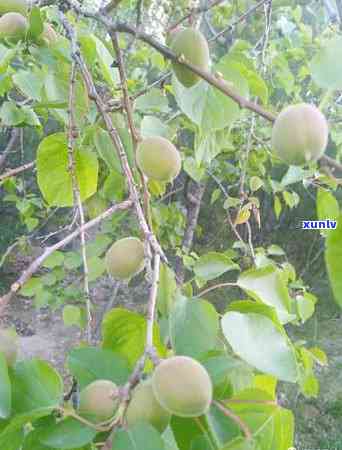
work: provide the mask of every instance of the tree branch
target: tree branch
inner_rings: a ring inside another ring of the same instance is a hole
[[[0,182],[4,181],[4,180],[13,176],[15,176],[22,172],[32,168],[35,166],[35,162],[32,162],[28,163],[16,168],[7,170],[6,172],[1,175],[0,176]]]
[[[80,221],[79,229],[80,229],[81,252],[82,256],[84,277],[83,279],[84,287],[84,294],[86,303],[87,321],[86,335],[88,344],[91,343],[92,336],[91,323],[92,325],[91,302],[89,284],[89,273],[86,248],[86,242],[85,233],[83,229],[85,223],[84,212],[81,197],[79,183],[76,176],[75,163],[75,142],[78,131],[77,130],[75,118],[75,87],[77,74],[75,62],[73,58],[71,65],[68,112],[69,119],[68,128],[68,168],[71,175],[72,185],[74,204],[77,205]],[[75,55],[77,48],[72,46],[72,54]]]
[[[65,17],[63,17],[62,23],[69,37],[77,46],[77,51],[74,57],[78,65],[86,86],[89,98],[95,102],[98,110],[102,116],[106,126],[107,130],[115,148],[121,163],[122,167],[130,193],[130,197],[133,202],[140,228],[143,233],[145,238],[150,244],[155,252],[160,254],[163,261],[167,263],[167,259],[162,250],[157,240],[149,226],[145,218],[143,210],[141,206],[138,192],[136,187],[131,169],[129,165],[127,157],[119,135],[116,129],[114,128],[111,116],[107,111],[106,105],[98,93],[96,87],[89,70],[81,54],[77,43],[75,34],[73,29]],[[78,12],[82,12],[81,7]]]
[[[0,170],[2,167],[5,163],[7,157],[12,150],[15,145],[20,134],[20,130],[17,128],[13,128],[15,129],[12,129],[10,138],[8,143],[6,147],[2,153],[0,155]],[[1,177],[0,179],[1,181]]]
[[[32,276],[40,267],[47,257],[51,255],[53,252],[62,248],[79,236],[82,231],[84,232],[93,227],[116,212],[128,209],[134,204],[131,200],[126,200],[118,204],[112,206],[99,216],[84,224],[84,226],[76,230],[54,245],[46,247],[43,253],[29,265],[29,266],[11,286],[10,291],[2,297],[0,297],[0,314],[11,299]]]

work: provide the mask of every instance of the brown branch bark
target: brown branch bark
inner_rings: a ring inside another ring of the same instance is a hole
[[[182,251],[187,254],[191,249],[194,239],[194,235],[198,221],[199,214],[202,200],[206,187],[206,183],[198,183],[194,181],[190,181],[187,193],[187,216],[186,227],[182,242]],[[182,257],[177,257],[175,267],[175,271],[178,283],[181,284],[183,283],[185,274],[184,271],[184,266],[182,261]]]
[[[4,181],[4,180],[13,176],[15,176],[25,171],[34,167],[35,166],[35,162],[32,162],[28,163],[16,168],[7,170],[6,172],[1,175],[0,176],[0,182]]]
[[[130,208],[134,203],[130,200],[126,200],[121,203],[112,206],[99,216],[84,224],[84,226],[76,230],[60,241],[53,245],[46,247],[43,253],[29,265],[25,271],[20,276],[11,286],[10,291],[2,297],[0,297],[0,314],[6,305],[21,288],[32,276],[40,267],[47,257],[53,253],[53,252],[62,248],[79,236],[82,230],[84,232],[93,227],[116,212]]]

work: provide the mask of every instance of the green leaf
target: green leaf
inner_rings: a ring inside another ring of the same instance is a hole
[[[325,260],[330,281],[331,288],[333,292],[336,303],[342,308],[342,267],[341,263],[342,259],[342,215],[340,215],[337,222],[338,224],[336,230],[330,230],[327,236],[326,243]]]
[[[156,429],[149,424],[141,422],[132,427],[130,427],[126,430],[121,430],[116,433],[113,442],[112,450],[135,450],[140,449],[143,443],[145,449],[151,450],[165,450],[165,446],[160,434],[158,433]]]
[[[221,322],[223,333],[235,353],[247,362],[256,368],[261,371],[275,376],[282,380],[286,381],[295,382],[298,376],[297,371],[297,365],[294,350],[287,337],[279,331],[278,327],[274,324],[270,318],[260,314],[252,313],[242,313],[235,311],[229,311],[223,317]]]
[[[34,5],[31,9],[29,19],[29,27],[28,32],[27,34],[29,39],[35,39],[39,37],[42,33],[44,29],[44,27],[40,12],[40,8]]]
[[[61,403],[63,396],[63,384],[60,375],[46,362],[35,359],[24,361],[17,363],[14,370],[12,382],[13,402],[13,408],[16,413],[24,413],[47,407],[57,407]]]
[[[56,133],[45,138],[40,144],[37,153],[37,176],[40,189],[47,203],[52,206],[73,206],[73,201],[72,180],[68,168],[68,149],[65,135],[62,133]],[[90,197],[97,191],[98,163],[96,156],[92,152],[83,149],[75,151],[75,170],[82,201]]]
[[[172,416],[171,421],[171,426],[176,442],[178,446],[179,450],[189,450],[189,443],[191,442],[199,436],[203,435],[203,423],[200,417],[197,421],[193,418],[181,418],[176,416]]]
[[[74,418],[68,418],[55,424],[52,424],[45,427],[40,431],[39,439],[41,443],[55,449],[74,449],[83,446],[92,441],[97,433],[93,428],[88,427]]]
[[[21,445],[24,439],[24,431],[20,429],[21,430],[14,431],[5,435],[0,434],[0,447],[1,449],[12,450],[19,450],[21,449]]]
[[[16,86],[21,90],[23,94],[29,98],[39,101],[41,101],[41,93],[43,86],[43,82],[41,78],[33,72],[24,70],[20,70],[13,75],[13,80]]]
[[[225,255],[221,253],[213,252],[209,252],[198,259],[195,264],[194,269],[195,274],[200,278],[207,281],[214,279],[218,277],[224,273],[231,270],[239,270],[239,266],[231,261],[231,259]]]
[[[121,308],[115,308],[105,315],[102,324],[103,348],[108,349],[123,356],[128,359],[130,365],[134,365],[144,351],[146,336],[147,323],[144,317],[134,312]],[[159,328],[155,323],[154,330],[154,343],[160,356],[165,355],[165,349],[161,343]]]
[[[165,264],[161,262],[160,268],[159,281],[157,297],[157,303],[159,312],[166,317],[168,315],[172,306],[174,302],[177,286],[174,272]]]
[[[68,355],[67,364],[71,374],[77,378],[81,389],[97,379],[104,379],[112,381],[118,385],[123,385],[128,379],[130,372],[130,368],[127,360],[123,357],[108,350],[97,348],[87,347],[87,348],[72,349]]]
[[[24,121],[25,117],[25,116],[22,111],[19,107],[17,107],[15,103],[10,101],[5,101],[2,105],[0,109],[0,119],[3,126],[16,126],[20,124]]]
[[[87,39],[92,40],[95,45],[96,50],[97,58],[100,68],[100,72],[105,80],[111,87],[115,89],[119,81],[119,77],[118,70],[113,68],[112,66],[114,59],[102,41],[94,35],[92,34],[86,37]]]
[[[44,267],[51,269],[62,265],[64,260],[64,253],[60,251],[54,251],[53,253],[46,258],[42,265]]]
[[[258,269],[252,269],[242,273],[237,280],[237,284],[247,293],[253,298],[275,308],[281,323],[286,323],[294,319],[296,317],[289,313],[291,300],[289,294],[288,289],[286,285],[280,269],[273,265],[269,265]]]
[[[220,130],[229,126],[233,121],[239,117],[241,111],[237,103],[217,89],[204,81],[198,83],[190,89],[186,88],[173,76],[173,86],[176,100],[181,110],[185,114],[204,131]],[[248,84],[245,78],[235,69],[230,67],[224,57],[214,69],[222,73],[225,80],[231,88],[235,90],[244,97],[248,97]]]
[[[200,167],[197,163],[194,157],[186,157],[183,163],[183,168],[186,173],[194,180],[198,182],[200,182],[203,178],[204,177],[206,172],[204,167]]]
[[[151,111],[161,112],[166,113],[169,111],[168,105],[168,101],[167,96],[163,94],[161,90],[156,88],[153,88],[143,95],[139,97],[135,100],[135,108],[145,113]]]
[[[317,216],[318,220],[324,220],[328,219],[335,220],[339,217],[339,206],[338,202],[334,196],[331,192],[323,188],[319,188],[317,192],[316,204],[317,210]]]
[[[1,431],[0,436],[0,448],[5,449],[10,448],[4,444],[11,442],[11,438],[15,432],[21,429],[24,425],[28,423],[32,423],[37,420],[41,418],[49,415],[53,410],[53,406],[48,408],[41,408],[27,413],[16,415],[12,418],[8,425]]]
[[[141,123],[141,133],[142,137],[158,136],[162,136],[166,138],[170,137],[169,136],[169,129],[167,125],[158,118],[157,117],[145,115]]]
[[[199,299],[187,299],[186,297],[180,296],[175,303],[170,316],[170,335],[173,348],[177,354],[185,355],[196,358],[215,347],[217,342],[219,327],[218,315],[214,307],[207,301]]]
[[[0,351],[0,419],[6,419],[10,416],[11,412],[11,384],[9,376],[8,371],[6,360],[4,355]]]
[[[89,278],[89,282],[93,282],[94,281],[104,274],[106,270],[105,260],[102,258],[96,257],[92,257],[88,259],[89,272],[88,276]]]
[[[94,141],[97,151],[99,155],[105,162],[110,170],[116,171],[121,173],[121,165],[111,139],[108,132],[99,127],[94,134]]]
[[[315,312],[315,308],[316,298],[312,295],[306,292],[302,295],[297,295],[296,298],[296,303],[298,314],[300,318],[303,323],[307,321],[313,314]]]
[[[310,66],[312,77],[319,87],[324,88],[338,90],[342,89],[342,80],[341,76],[342,70],[342,36],[337,36],[325,43],[312,60]]]
[[[65,305],[63,309],[63,321],[66,326],[72,326],[77,325],[75,326],[81,327],[83,321],[82,320],[82,313],[80,308],[74,305]]]

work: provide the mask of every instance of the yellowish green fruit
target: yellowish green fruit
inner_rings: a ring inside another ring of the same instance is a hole
[[[194,65],[203,70],[207,71],[209,67],[209,63],[210,57],[208,44],[206,39],[200,31],[192,28],[187,28],[176,33],[171,45],[171,49],[179,56],[183,55],[186,61]],[[201,79],[189,69],[182,65],[176,62],[172,63],[174,72],[178,80],[186,87],[192,87]]]
[[[128,425],[132,426],[142,421],[150,423],[153,426],[161,433],[165,430],[169,423],[171,417],[170,413],[163,408],[156,399],[152,387],[151,380],[142,382],[134,389],[131,400],[128,407],[126,417]]]
[[[5,13],[0,19],[0,39],[7,39],[11,41],[16,42],[24,38],[27,32],[28,28],[28,22],[26,18],[22,15],[18,13]]]
[[[213,390],[212,382],[206,369],[197,361],[192,358],[184,356],[174,356],[170,358],[162,361],[155,370],[152,377],[152,387],[157,400],[164,408],[172,414],[182,417],[197,417],[206,413],[209,409],[212,400]]]
[[[147,137],[140,142],[137,149],[136,156],[137,165],[144,174],[149,178],[158,181],[168,182],[173,180],[179,173],[181,169],[181,157],[176,147],[168,140],[162,137]]]
[[[28,4],[27,0],[0,0],[0,15],[3,15],[7,13],[14,12],[19,13],[23,15],[27,15],[28,9]]]
[[[106,265],[108,273],[112,275],[114,279],[123,280],[128,280],[141,271],[144,267],[144,245],[138,238],[132,237],[128,237],[115,242],[108,250],[106,256]]]
[[[87,386],[81,391],[80,396],[79,413],[89,418],[95,422],[99,423],[111,418],[114,415],[118,405],[118,388],[114,382],[107,380],[96,380]]]
[[[89,218],[89,219],[93,219],[101,214],[106,210],[108,205],[106,200],[101,197],[97,194],[96,194],[91,197],[85,202],[85,207],[86,213]]]
[[[43,44],[50,46],[54,44],[55,44],[58,39],[58,35],[54,29],[51,25],[51,24],[46,23],[48,24],[44,24],[44,29],[42,33],[39,38],[39,41]]]
[[[0,331],[0,351],[4,356],[6,360],[8,366],[12,366],[15,364],[17,357],[18,349],[17,340],[17,336],[10,330],[4,329]]]
[[[287,107],[279,114],[274,124],[272,134],[272,147],[277,156],[289,165],[303,165],[311,161],[316,161],[323,155],[327,145],[328,139],[328,125],[325,116],[313,105],[303,103]]]

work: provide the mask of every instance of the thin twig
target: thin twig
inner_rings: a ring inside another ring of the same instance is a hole
[[[92,325],[91,302],[89,284],[89,273],[86,246],[86,242],[85,233],[83,229],[85,223],[84,212],[81,197],[79,183],[76,175],[75,160],[75,142],[77,134],[77,130],[75,118],[75,88],[77,72],[75,60],[73,58],[71,65],[68,112],[69,117],[68,132],[68,167],[71,177],[74,203],[77,207],[80,219],[79,223],[81,247],[81,251],[83,263],[83,268],[84,276],[83,280],[84,286],[84,293],[86,304],[87,321],[86,334],[88,344],[91,343],[92,336],[91,323]],[[77,49],[74,45],[71,49],[73,55],[76,53]]]
[[[188,13],[174,23],[167,29],[167,33],[171,32],[172,31],[176,28],[182,23],[191,17],[191,16],[200,14],[208,12],[211,9],[221,4],[224,0],[215,0],[208,4],[208,5],[196,8],[192,8]]]
[[[19,167],[12,169],[7,170],[6,172],[1,175],[0,176],[0,182],[4,181],[6,179],[17,175],[21,173],[34,167],[35,167],[35,162],[29,162],[31,163],[27,163]]]
[[[201,297],[210,292],[217,289],[225,287],[235,287],[239,286],[235,283],[231,282],[228,282],[224,283],[220,283],[205,289],[196,295],[195,298],[197,298]]]
[[[159,282],[160,264],[160,255],[155,253],[154,260],[154,265],[153,272],[152,285],[150,291],[150,296],[148,305],[147,320],[147,324],[146,341],[145,350],[148,354],[153,348],[153,333],[155,314],[157,299],[158,286]]]

